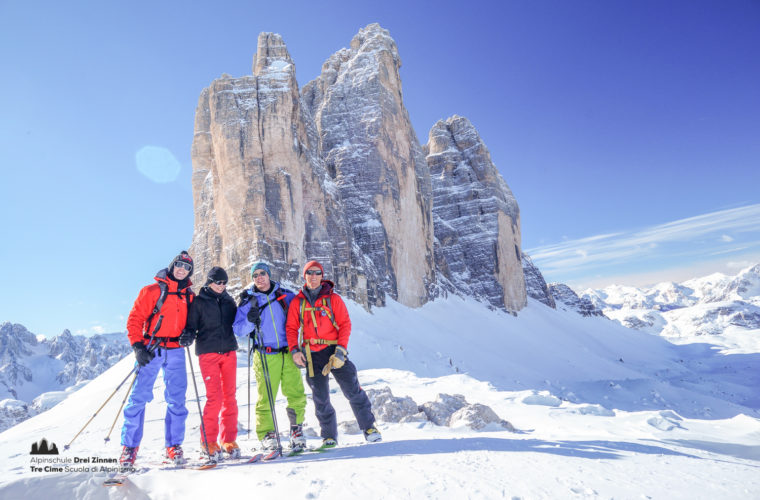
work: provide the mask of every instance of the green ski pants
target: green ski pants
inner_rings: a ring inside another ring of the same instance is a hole
[[[266,433],[275,429],[270,410],[262,364],[262,356],[266,359],[269,372],[273,397],[276,399],[279,387],[288,402],[288,415],[291,425],[303,423],[307,399],[305,393],[301,371],[294,363],[290,354],[278,352],[270,354],[266,354],[255,350],[253,357],[253,366],[257,387],[258,396],[255,408],[256,418],[256,433],[259,440],[263,439]]]

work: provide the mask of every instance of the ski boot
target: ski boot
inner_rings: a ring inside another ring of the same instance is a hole
[[[337,440],[333,438],[324,438],[322,444],[320,448],[324,449],[333,448],[337,446]]]
[[[265,450],[273,450],[277,449],[277,434],[273,431],[268,431],[264,437],[261,441],[262,448]]]
[[[235,441],[230,442],[224,442],[221,447],[224,452],[226,453],[229,459],[236,459],[241,457],[241,451],[239,447]]]
[[[219,445],[215,442],[209,442],[208,445],[208,450],[202,442],[201,444],[201,458],[204,459],[217,462],[222,459],[222,451]]]
[[[121,467],[133,467],[136,460],[137,450],[138,452],[139,447],[132,447],[124,446],[121,455],[119,459],[119,463]]]
[[[303,429],[301,424],[291,426],[290,433],[290,446],[292,451],[298,452],[303,451],[306,447],[306,442],[305,438],[303,434]]]
[[[366,442],[377,442],[382,440],[382,436],[380,432],[373,426],[363,431]]]
[[[185,463],[184,454],[182,449],[180,445],[175,445],[167,447],[166,452],[166,457],[167,461],[171,462],[175,465],[181,465]]]

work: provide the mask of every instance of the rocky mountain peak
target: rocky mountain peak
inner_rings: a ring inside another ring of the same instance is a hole
[[[4,364],[21,355],[26,355],[30,354],[30,349],[38,344],[36,336],[27,330],[23,325],[5,322],[0,325],[0,363]]]
[[[351,49],[357,53],[361,54],[374,53],[385,53],[390,57],[389,61],[398,69],[401,65],[401,59],[395,42],[391,37],[389,32],[377,23],[373,23],[368,25],[360,30],[352,39],[350,45]]]
[[[368,307],[385,304],[387,295],[405,305],[417,308],[433,298],[443,284],[456,293],[468,293],[495,306],[517,312],[527,302],[520,258],[519,209],[510,190],[493,165],[487,149],[469,120],[456,116],[440,125],[469,173],[450,180],[456,169],[452,166],[438,173],[441,187],[458,186],[448,193],[457,199],[438,198],[443,211],[452,210],[453,220],[434,212],[433,185],[429,163],[415,133],[403,101],[399,50],[387,30],[374,23],[360,30],[348,48],[340,49],[325,61],[320,75],[299,92],[293,63],[280,35],[265,32],[259,36],[252,77],[218,79],[201,93],[197,109],[193,152],[193,189],[195,212],[195,229],[191,251],[201,275],[216,264],[228,269],[232,294],[249,283],[250,265],[259,259],[269,261],[276,280],[301,283],[300,268],[309,259],[319,259],[339,292]],[[433,230],[440,221],[444,232],[461,222],[470,232],[451,241]],[[477,223],[467,227],[468,216],[477,214]],[[478,238],[477,230],[488,231],[487,238]]]
[[[521,251],[519,207],[511,191],[491,160],[490,154],[473,125],[467,118],[456,115],[438,122],[430,129],[428,142],[424,147],[432,184],[437,270],[457,289],[500,308],[516,312],[526,305],[527,298]]]
[[[279,73],[289,73],[295,75],[295,66],[281,35],[274,33],[263,33],[258,34],[257,51],[253,58],[252,72],[254,76],[259,76],[264,74]]]
[[[567,285],[560,283],[551,283],[547,285],[555,301],[558,308],[568,310],[572,310],[584,316],[596,316],[605,317],[604,312],[598,308],[586,297],[580,297]]]

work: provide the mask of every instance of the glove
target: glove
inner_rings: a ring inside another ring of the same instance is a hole
[[[195,332],[186,329],[182,331],[182,332],[179,338],[179,344],[183,347],[187,347],[191,346],[195,339]]]
[[[347,353],[346,349],[339,345],[336,345],[335,353],[329,357],[328,363],[324,367],[322,371],[323,376],[327,376],[330,372],[332,368],[339,369],[345,364],[347,357]]]
[[[141,342],[137,342],[132,345],[136,358],[136,360],[139,366],[142,367],[146,366],[156,355],[152,352],[148,351],[145,345]]]
[[[238,297],[239,303],[238,302],[238,307],[240,307],[250,300],[251,294],[250,296],[249,290],[246,289],[241,292]]]
[[[252,304],[247,314],[247,320],[252,323],[258,327],[260,326],[260,312],[258,304]]]

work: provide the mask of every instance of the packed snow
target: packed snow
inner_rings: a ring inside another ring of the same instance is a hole
[[[393,302],[370,313],[349,302],[353,326],[348,355],[358,365],[360,382],[374,401],[384,441],[368,445],[356,428],[350,408],[333,382],[333,400],[340,424],[339,447],[331,451],[251,465],[220,467],[206,471],[162,470],[157,464],[163,451],[163,389],[160,376],[155,387],[155,400],[146,407],[146,430],[136,465],[144,468],[121,487],[103,488],[104,472],[32,472],[30,446],[44,437],[58,446],[60,459],[79,457],[117,458],[121,415],[108,443],[103,443],[126,390],[122,388],[65,452],[64,448],[134,366],[131,355],[51,409],[0,434],[0,498],[13,499],[49,495],[59,498],[118,499],[218,498],[272,496],[287,498],[726,498],[760,498],[760,352],[731,353],[706,342],[676,345],[661,337],[626,328],[605,318],[583,317],[571,311],[554,310],[532,299],[517,318],[474,301],[449,296],[413,310]],[[247,435],[247,392],[246,355],[241,351],[238,364],[239,443],[247,454],[258,443]],[[191,383],[188,389],[188,429],[184,446],[191,459],[199,455],[199,416]],[[306,427],[310,446],[320,443],[313,405],[308,401]],[[285,428],[285,399],[277,400],[278,419]],[[203,388],[194,354],[193,361],[203,404]]]

